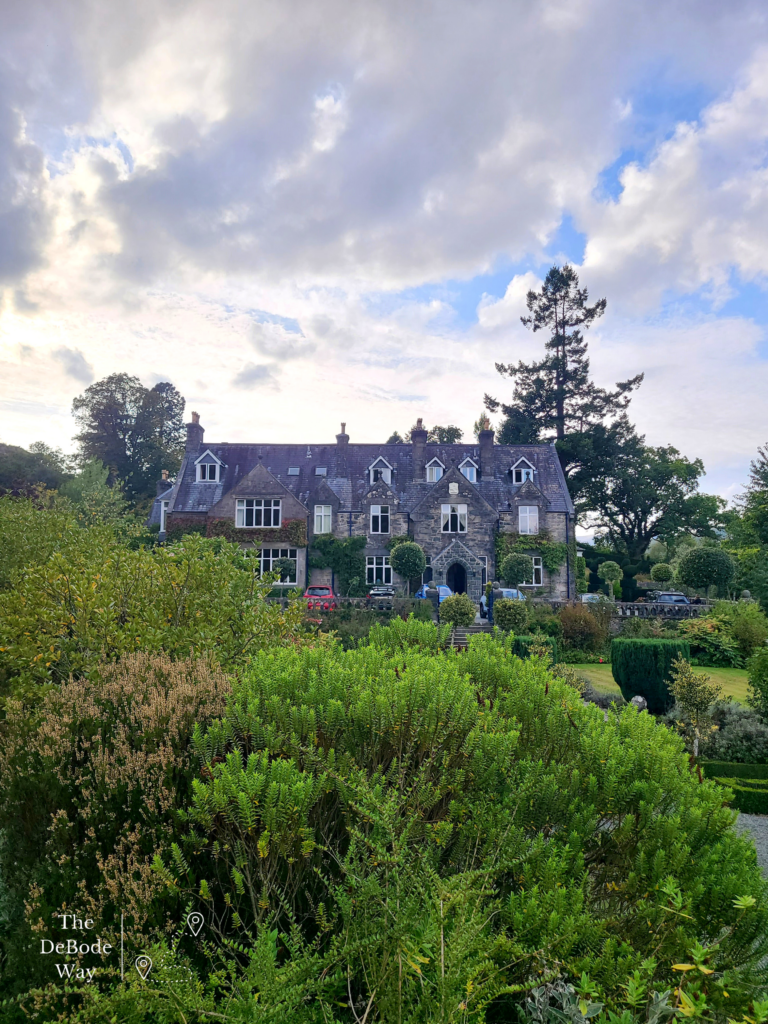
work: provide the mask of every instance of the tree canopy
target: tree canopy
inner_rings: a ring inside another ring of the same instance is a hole
[[[100,460],[110,471],[110,484],[119,479],[131,497],[145,497],[154,493],[154,485],[164,468],[174,473],[180,464],[184,448],[184,434],[183,414],[185,400],[171,383],[161,382],[148,390],[137,378],[125,373],[116,373],[89,386],[84,393],[73,400],[72,412],[81,429],[76,437],[82,461]]]
[[[589,306],[587,288],[579,288],[579,279],[575,270],[568,264],[551,268],[539,292],[529,291],[527,297],[529,316],[521,318],[522,323],[534,332],[545,330],[549,332],[544,358],[531,363],[495,364],[501,376],[512,378],[515,386],[512,401],[507,405],[486,394],[485,407],[492,412],[502,411],[505,417],[500,429],[500,440],[506,444],[533,443],[542,438],[556,438],[564,469],[568,466],[567,452],[560,447],[569,435],[583,435],[596,425],[623,412],[629,403],[631,393],[643,381],[642,373],[616,384],[614,391],[600,388],[591,380],[587,344],[582,333],[604,314],[606,306],[605,298]]]
[[[718,525],[723,504],[721,498],[698,492],[698,481],[704,470],[700,459],[690,461],[672,446],[650,447],[645,445],[642,438],[633,433],[628,443],[619,446],[613,461],[605,464],[603,477],[584,477],[581,506],[592,510],[591,522],[606,533],[611,544],[619,550],[626,552],[632,562],[642,559],[652,539],[671,540],[684,532],[699,536],[714,536],[714,527]]]

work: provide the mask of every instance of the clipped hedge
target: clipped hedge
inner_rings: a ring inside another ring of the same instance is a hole
[[[557,642],[554,638],[539,634],[535,635],[515,636],[513,642],[513,654],[522,659],[527,659],[530,655],[529,650],[531,646],[538,647],[549,647],[551,651],[552,663],[557,663],[558,659],[557,655],[558,651]]]
[[[759,779],[768,780],[768,764],[750,764],[738,762],[710,761],[701,762],[702,773],[708,778],[734,778],[755,780]]]
[[[720,775],[711,775],[706,771],[706,775],[733,791],[734,797],[730,803],[733,808],[743,813],[764,815],[768,814],[768,781],[767,777],[748,778],[728,774]],[[738,765],[735,767],[752,769],[751,774],[755,774],[754,769],[768,766],[758,766]]]
[[[613,677],[620,688],[623,698],[628,701],[639,695],[646,699],[649,711],[654,714],[664,713],[675,703],[666,682],[671,678],[672,663],[680,657],[690,660],[690,647],[686,642],[675,640],[618,638],[611,642],[611,661]]]

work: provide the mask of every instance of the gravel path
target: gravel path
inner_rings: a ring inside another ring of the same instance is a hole
[[[738,831],[745,831],[750,833],[754,841],[757,853],[757,859],[764,875],[768,878],[768,816],[747,814],[740,813],[735,826]]]

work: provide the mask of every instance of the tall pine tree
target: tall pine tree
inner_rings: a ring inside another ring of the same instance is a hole
[[[587,343],[582,333],[605,313],[606,300],[602,299],[589,306],[587,288],[579,288],[579,277],[570,265],[551,268],[540,291],[529,291],[527,297],[529,316],[521,318],[522,323],[534,332],[549,330],[544,357],[532,363],[496,364],[498,373],[512,379],[515,385],[512,403],[504,404],[488,395],[484,396],[486,408],[492,412],[502,411],[505,418],[500,428],[499,439],[502,444],[533,443],[552,439],[556,441],[561,462],[566,472],[583,457],[586,439],[593,427],[619,417],[629,404],[631,392],[643,381],[643,373],[616,385],[615,390],[600,389],[591,379]]]

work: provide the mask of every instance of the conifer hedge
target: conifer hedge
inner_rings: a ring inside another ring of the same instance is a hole
[[[611,641],[611,660],[613,676],[625,700],[629,701],[638,694],[647,700],[649,712],[656,714],[663,713],[671,707],[674,701],[667,684],[671,676],[672,663],[680,657],[690,661],[690,646],[683,641],[655,639],[629,639],[622,638]]]

